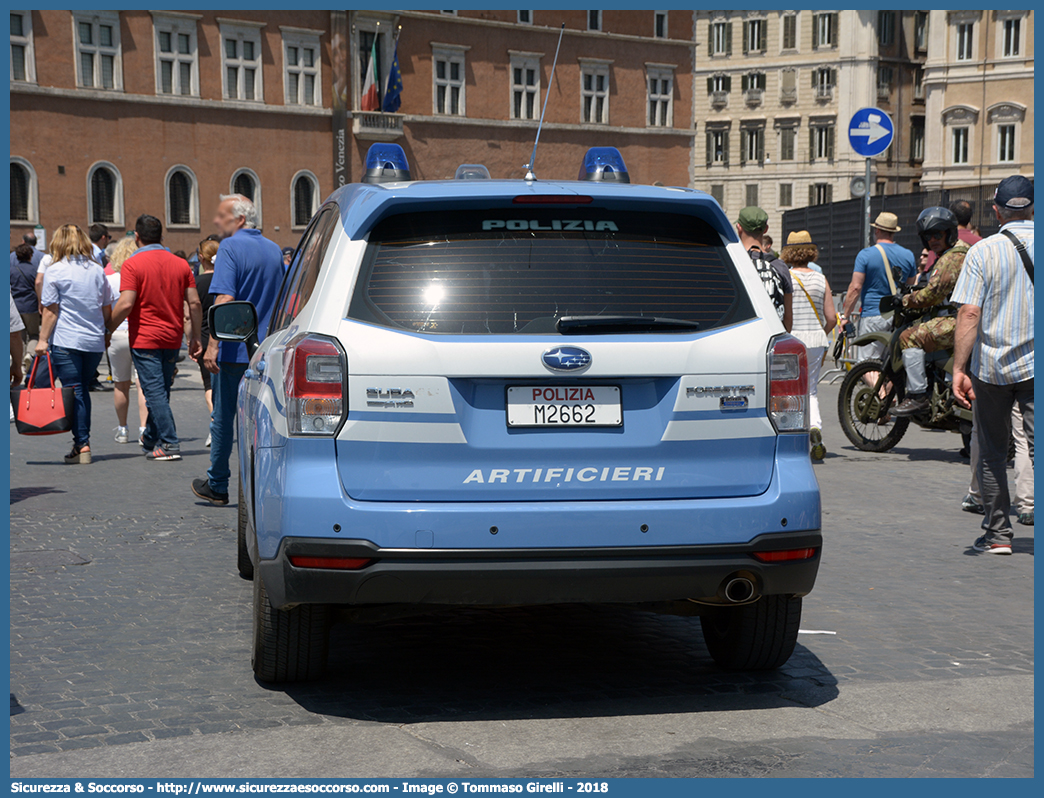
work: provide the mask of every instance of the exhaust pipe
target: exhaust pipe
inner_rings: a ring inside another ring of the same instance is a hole
[[[722,594],[725,600],[730,603],[744,603],[752,600],[755,596],[756,592],[754,584],[749,578],[738,576],[730,579],[723,583]]]

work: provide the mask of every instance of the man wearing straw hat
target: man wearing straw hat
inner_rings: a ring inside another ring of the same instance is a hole
[[[894,293],[893,286],[897,279],[888,273],[892,268],[900,272],[899,280],[912,284],[916,278],[917,263],[912,251],[894,242],[894,235],[900,231],[897,216],[889,212],[881,212],[871,225],[875,234],[875,245],[861,250],[856,259],[852,278],[846,294],[841,316],[841,323],[845,329],[850,327],[849,318],[859,301],[862,307],[858,335],[889,329],[890,319],[882,318],[879,308],[880,301],[883,297]],[[856,362],[882,357],[884,350],[882,342],[859,347]],[[846,329],[846,334],[852,335],[851,329]]]

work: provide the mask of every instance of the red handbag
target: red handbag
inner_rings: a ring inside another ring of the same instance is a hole
[[[69,431],[72,427],[75,397],[73,388],[64,386],[60,389],[56,389],[50,355],[48,352],[47,358],[50,386],[45,388],[21,387],[11,388],[11,400],[15,415],[15,426],[18,433],[24,435],[51,435]],[[33,387],[36,368],[40,358],[36,357],[34,361],[28,384]]]

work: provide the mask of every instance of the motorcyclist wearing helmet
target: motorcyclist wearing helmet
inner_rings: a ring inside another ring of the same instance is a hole
[[[969,246],[958,238],[958,220],[953,212],[944,207],[929,207],[922,211],[917,220],[917,230],[925,247],[938,256],[926,286],[903,297],[902,304],[905,309],[929,309],[947,302],[959,276]],[[930,407],[924,354],[953,347],[956,321],[953,316],[943,316],[926,320],[910,327],[901,334],[900,342],[907,379],[907,398],[892,412],[897,416],[912,416]]]

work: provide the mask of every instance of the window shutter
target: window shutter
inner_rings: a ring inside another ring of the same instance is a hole
[[[749,75],[745,74],[741,76],[741,90],[744,91],[748,90],[749,86]]]
[[[827,159],[832,162],[834,158],[834,140],[835,128],[831,127],[827,129]]]
[[[837,86],[837,69],[830,69],[830,84],[833,88]]]
[[[768,20],[766,19],[761,22],[759,29],[759,35],[758,48],[760,52],[765,52],[767,48],[767,34]]]
[[[706,132],[706,165],[709,166],[712,164],[713,156],[713,134],[710,132]]]
[[[812,34],[812,49],[814,50],[818,49],[819,45],[818,33],[819,15],[814,13],[812,16],[812,25],[813,29]]]
[[[811,72],[811,81],[813,90],[817,88],[817,70],[814,68]]]
[[[727,92],[731,92],[731,76],[725,76],[724,81],[724,90]]]
[[[724,163],[727,167],[729,163],[730,154],[729,149],[730,131],[726,130],[727,131],[723,131],[723,141]]]
[[[749,22],[743,22],[742,27],[742,52],[747,55],[748,52],[749,30]]]
[[[741,165],[746,163],[749,144],[748,140],[751,133],[750,131],[746,131],[740,130],[741,140],[741,144],[740,163]]]
[[[839,17],[838,13],[830,13],[830,45],[837,46],[839,42],[839,25],[838,23]]]
[[[815,204],[815,185],[810,183],[809,188],[809,196],[808,205],[811,206]]]
[[[732,52],[733,28],[733,23],[730,22],[726,24],[725,34],[726,44],[726,54],[731,56]]]
[[[764,144],[765,137],[763,128],[754,132],[757,137],[757,158],[759,165],[763,164],[765,159],[764,151],[765,149]]]
[[[818,129],[814,127],[809,127],[809,142],[810,144],[809,159],[810,164],[815,161],[816,147],[816,135]]]
[[[826,194],[825,199],[827,203],[832,203],[832,192],[833,186],[828,184],[826,187]]]
[[[713,77],[707,77],[707,88],[708,94],[713,94],[713,87],[714,81]]]

